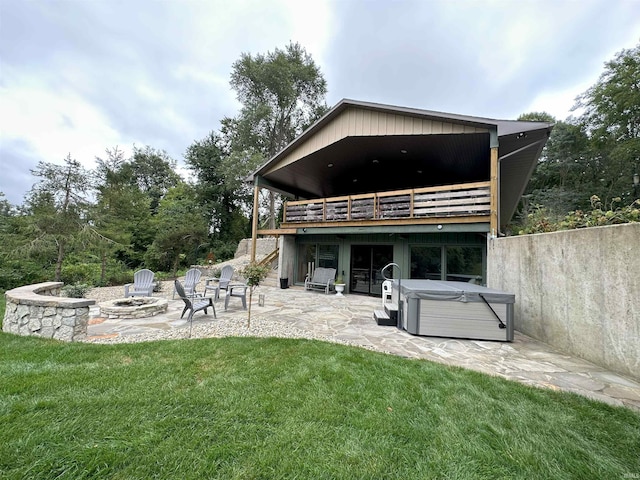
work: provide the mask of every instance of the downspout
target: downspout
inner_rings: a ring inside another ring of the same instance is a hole
[[[499,144],[497,128],[490,130],[490,233],[492,238],[498,237],[500,233],[500,169],[498,152]]]

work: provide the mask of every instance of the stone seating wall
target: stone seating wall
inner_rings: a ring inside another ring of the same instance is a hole
[[[63,282],[47,282],[38,284],[23,286],[6,292],[6,307],[2,331],[24,336],[36,336],[67,341],[77,341],[86,339],[89,316],[89,307],[95,304],[95,300],[59,297]]]

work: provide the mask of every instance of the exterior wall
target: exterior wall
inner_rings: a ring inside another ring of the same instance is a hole
[[[488,246],[488,286],[516,294],[514,317],[516,330],[549,344],[564,352],[578,356],[615,371],[640,379],[640,223],[514,237],[491,239]]]
[[[59,297],[60,289],[64,283],[58,282],[48,282],[39,284],[23,286],[6,292],[6,308],[3,323],[3,332],[26,336],[36,336],[68,341],[78,341],[86,338],[89,315],[89,307],[95,304],[94,300]]]
[[[349,293],[349,286],[351,282],[351,245],[393,245],[393,261],[400,266],[403,278],[408,278],[411,270],[410,261],[410,250],[412,245],[445,246],[486,246],[485,234],[476,232],[458,232],[456,233],[413,233],[391,234],[386,233],[366,234],[343,234],[339,236],[327,234],[313,234],[293,236],[282,236],[292,242],[289,252],[292,271],[289,277],[289,284],[295,283],[300,285],[304,282],[304,278],[299,278],[295,276],[297,245],[302,244],[334,244],[339,245],[338,273],[344,272],[344,280],[347,286],[346,292]],[[279,255],[283,256],[282,247]],[[398,274],[397,269],[393,275]]]

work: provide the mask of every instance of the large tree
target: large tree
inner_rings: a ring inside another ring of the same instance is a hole
[[[231,154],[227,159],[228,163],[237,166],[242,159],[247,170],[238,173],[245,176],[252,170],[278,152],[327,111],[325,97],[327,90],[326,82],[319,68],[302,46],[297,43],[291,43],[282,50],[277,48],[271,53],[251,55],[245,52],[232,66],[231,85],[236,92],[242,107],[238,117],[222,119],[222,131],[229,143]],[[270,194],[269,221],[270,228],[275,228],[275,197]]]
[[[580,120],[590,138],[594,160],[594,174],[599,184],[599,190],[592,192],[598,195],[605,201],[612,197],[619,197],[625,200],[630,200],[632,175],[637,172],[640,165],[640,43],[633,48],[620,51],[614,59],[605,63],[605,69],[596,83],[577,99],[576,107],[584,110]]]
[[[31,173],[40,179],[33,187],[27,196],[27,203],[31,216],[33,232],[33,238],[29,246],[36,250],[47,245],[54,245],[56,253],[54,279],[59,282],[63,262],[69,247],[80,238],[87,224],[87,211],[88,205],[87,196],[92,188],[90,173],[76,160],[69,154],[65,159],[63,165],[54,164],[41,161]]]
[[[245,236],[245,227],[249,223],[243,212],[243,207],[248,202],[247,193],[242,181],[242,172],[248,171],[241,158],[236,161],[229,161],[230,154],[221,136],[213,131],[208,136],[190,145],[185,154],[185,162],[197,179],[195,187],[198,203],[204,207],[203,211],[207,218],[212,239],[214,243],[236,243]]]
[[[176,172],[176,161],[169,156],[164,150],[158,150],[148,146],[141,148],[134,146],[132,159],[123,167],[123,173],[127,175],[132,185],[137,185],[141,191],[148,195],[150,202],[150,206],[153,213],[157,210],[160,201],[170,188],[175,187],[181,181],[180,177]]]
[[[101,268],[100,283],[104,284],[106,280],[106,270],[108,262],[112,262],[117,259],[126,263],[131,267],[137,267],[142,259],[142,253],[137,261],[132,247],[132,240],[136,234],[142,231],[147,232],[151,230],[150,222],[151,216],[149,196],[142,192],[137,184],[132,184],[129,175],[129,160],[125,158],[124,152],[116,148],[106,150],[106,158],[96,157],[96,168],[94,172],[97,193],[96,202],[92,210],[93,227],[95,234],[93,239],[94,246],[101,260]]]
[[[591,209],[591,195],[596,195],[609,207],[615,198],[626,204],[632,203],[632,175],[640,170],[640,45],[632,49],[620,51],[613,60],[605,63],[605,69],[597,82],[577,98],[575,109],[583,111],[579,118],[572,117],[556,123],[528,187],[526,199],[533,204],[543,205],[553,217],[561,217],[570,211]],[[553,121],[553,117],[545,113],[533,113],[521,115],[520,120]]]
[[[194,189],[185,183],[180,183],[175,187],[171,188],[160,202],[157,215],[153,219],[157,233],[153,242],[145,254],[145,263],[150,268],[165,271],[171,270],[173,276],[181,264],[185,266],[198,260],[199,247],[207,245],[207,224],[200,206],[197,201]]]

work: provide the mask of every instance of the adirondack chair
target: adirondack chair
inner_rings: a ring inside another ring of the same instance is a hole
[[[207,298],[197,299],[188,297],[180,281],[176,279],[174,283],[175,288],[180,298],[184,301],[185,305],[180,318],[183,318],[185,313],[189,311],[187,321],[191,323],[194,313],[203,310],[205,314],[207,314],[207,310],[210,306],[213,310],[214,318],[218,318],[217,317],[212,297]]]
[[[242,303],[243,309],[247,310],[246,299],[246,293],[248,286],[245,284],[229,284],[228,287],[227,294],[225,298],[225,311],[227,310],[230,298],[233,297],[237,297],[241,299]]]
[[[143,269],[134,273],[134,283],[124,284],[124,290],[125,298],[136,296],[152,296],[154,285],[154,272],[147,269]]]
[[[228,290],[228,287],[234,273],[234,269],[231,265],[227,265],[222,268],[221,273],[219,278],[209,279],[206,281],[205,290],[205,296],[208,290],[214,291],[214,298],[216,301],[219,299],[220,289]]]
[[[312,277],[307,276],[305,280],[305,290],[309,290],[313,288],[320,288],[325,290],[325,294],[328,294],[334,287],[336,268],[331,268],[319,267],[314,270]]]
[[[190,297],[201,296],[196,290],[196,287],[200,280],[201,276],[201,270],[193,268],[186,272],[185,276],[184,285],[183,285],[186,295]],[[175,297],[176,290],[174,286],[173,299]]]

